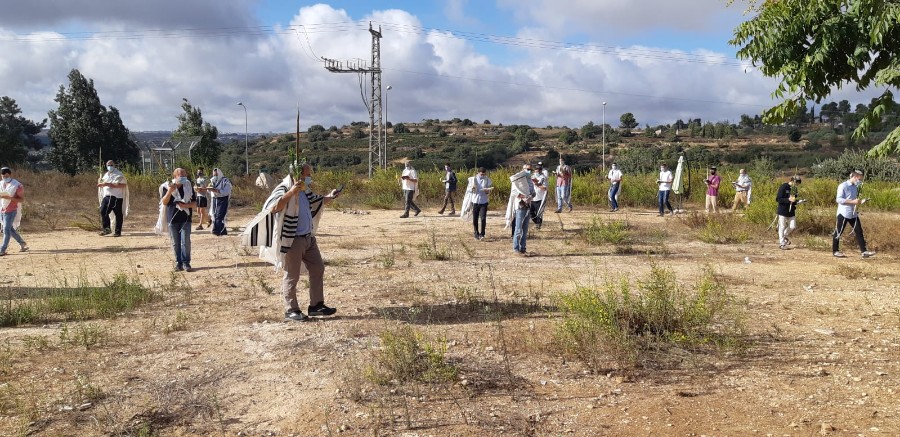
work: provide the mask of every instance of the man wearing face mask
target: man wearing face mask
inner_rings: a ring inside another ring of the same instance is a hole
[[[402,218],[408,218],[410,209],[416,210],[414,216],[418,216],[421,212],[421,209],[413,202],[418,193],[418,177],[417,172],[410,161],[407,161],[404,169],[401,175],[401,185],[404,195],[405,203],[404,214],[399,217]]]
[[[196,205],[197,197],[187,176],[187,171],[181,168],[177,168],[172,172],[173,179],[160,188],[166,190],[160,201],[166,208],[166,222],[176,260],[175,271],[183,271],[192,272],[191,261],[191,232],[192,210]]]
[[[2,221],[3,234],[2,245],[0,245],[0,256],[6,256],[9,242],[11,238],[20,244],[20,252],[27,252],[29,249],[25,242],[17,231],[21,217],[21,209],[19,205],[24,199],[24,188],[22,184],[13,178],[11,169],[7,167],[3,167],[0,171],[2,178],[0,182],[0,221]]]
[[[657,181],[658,187],[658,206],[659,216],[663,217],[665,212],[664,207],[668,208],[670,214],[674,215],[674,210],[669,201],[669,196],[671,191],[672,183],[674,179],[671,171],[669,171],[666,164],[662,163],[660,166],[660,173]]]
[[[116,166],[115,161],[111,160],[106,162],[107,172],[100,178],[97,184],[98,190],[98,199],[100,203],[100,214],[103,228],[99,235],[105,236],[112,233],[115,238],[121,236],[124,217],[128,215],[129,209],[129,193],[126,179],[124,175]],[[115,233],[111,229],[111,225],[109,215],[111,212],[115,217]]]
[[[862,258],[868,258],[875,255],[875,252],[868,251],[861,223],[859,219],[858,206],[864,204],[868,199],[859,199],[859,186],[862,182],[863,178],[863,172],[856,170],[850,173],[849,179],[838,186],[836,194],[837,211],[836,216],[836,225],[833,235],[833,242],[832,244],[833,256],[840,258],[846,257],[839,249],[841,235],[847,226],[849,225],[856,239]]]
[[[611,212],[617,212],[619,208],[618,203],[618,194],[620,190],[621,181],[623,176],[622,172],[618,168],[616,163],[612,163],[610,170],[607,177],[610,182],[610,187],[608,193],[608,198],[611,205]]]
[[[518,178],[519,174],[510,177],[512,184],[510,197],[507,209],[506,220],[508,226],[511,225],[512,240],[513,250],[520,255],[526,255],[527,251],[527,235],[528,231],[530,207],[535,194],[535,189],[531,178],[532,174],[532,166],[529,164],[524,164],[523,171],[524,175]],[[523,181],[523,183],[516,183],[513,178],[517,181]]]
[[[231,181],[225,177],[221,169],[214,168],[210,182],[210,186],[205,190],[212,194],[211,212],[210,213],[213,218],[213,223],[212,234],[219,236],[227,235],[226,219],[232,187]]]
[[[752,181],[745,169],[740,169],[738,179],[732,183],[735,189],[735,198],[731,210],[733,214],[736,210],[741,203],[745,209],[748,207],[750,200],[750,195],[752,188]]]
[[[717,204],[717,199],[719,187],[722,178],[717,173],[717,167],[712,166],[708,169],[710,174],[704,182],[707,186],[705,209],[706,213],[710,213],[711,210],[714,213],[718,213]]]
[[[474,235],[475,240],[482,240],[485,238],[486,224],[486,218],[490,193],[493,189],[492,180],[487,176],[485,167],[479,167],[477,175],[469,179],[470,192],[466,195],[470,198]]]
[[[533,184],[535,193],[531,203],[530,212],[530,216],[532,221],[538,230],[542,228],[543,215],[547,199],[548,183],[548,177],[541,164],[540,161],[536,166],[534,171],[531,176],[531,180]]]
[[[454,196],[457,189],[458,180],[456,175],[449,164],[445,164],[445,177],[441,180],[445,185],[445,195],[443,205],[438,214],[443,214],[448,205],[450,206],[451,210],[450,215],[455,215],[455,203]]]

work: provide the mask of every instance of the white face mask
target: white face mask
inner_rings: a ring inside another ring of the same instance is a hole
[[[107,169],[108,171],[112,171],[116,168],[115,167],[111,165],[107,165]]]
[[[11,177],[9,176],[5,176],[2,178],[3,182],[8,183],[11,181]]]
[[[660,171],[663,172],[666,170],[666,167],[660,167]]]
[[[309,188],[313,182],[311,176],[307,176],[305,177],[304,178],[304,183],[307,188]]]

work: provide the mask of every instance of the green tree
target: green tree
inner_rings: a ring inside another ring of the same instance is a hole
[[[40,123],[36,123],[21,116],[21,110],[14,99],[3,95],[0,99],[0,162],[5,165],[21,163],[25,161],[28,147],[39,149],[42,144],[33,137],[42,130],[46,124],[46,119]]]
[[[776,1],[753,2],[756,16],[736,28],[731,44],[740,47],[737,54],[741,59],[750,60],[767,76],[776,78],[780,82],[772,94],[783,101],[777,105],[764,111],[764,123],[779,123],[791,117],[802,103],[811,100],[818,103],[836,89],[851,83],[858,91],[874,87],[886,89],[862,117],[853,138],[864,138],[871,129],[893,105],[893,92],[900,84],[900,2],[888,0],[780,0]],[[878,156],[900,152],[900,127],[896,127],[868,153]]]
[[[633,114],[629,112],[620,115],[620,127],[627,129],[632,129],[638,126],[640,124],[636,120]]]
[[[48,113],[51,126],[49,132],[53,149],[48,158],[57,170],[72,175],[84,171],[100,170],[102,162],[111,159],[123,164],[137,165],[140,154],[138,147],[130,137],[128,129],[124,127],[116,107],[105,108],[101,103],[92,80],[85,78],[76,68],[68,74],[69,84],[68,89],[61,85],[55,99],[59,106]]]
[[[591,120],[588,123],[581,127],[581,137],[585,139],[591,139],[595,138],[596,134],[595,135],[596,129],[594,124]]]
[[[561,133],[559,138],[560,142],[565,143],[563,144],[569,145],[573,143],[578,140],[578,134],[575,130],[571,129],[566,129]]]
[[[187,98],[183,98],[182,107],[183,113],[178,115],[179,125],[173,133],[173,137],[200,137],[200,141],[191,150],[191,159],[192,163],[210,166],[215,165],[218,161],[223,149],[221,143],[217,140],[218,134],[217,128],[209,123],[203,121],[202,112],[199,107],[193,107]]]

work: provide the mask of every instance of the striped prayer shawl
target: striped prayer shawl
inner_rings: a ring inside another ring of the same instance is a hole
[[[279,201],[294,184],[292,177],[288,175],[273,191],[264,203],[262,211],[246,225],[241,241],[242,246],[260,247],[262,257],[267,248],[279,247],[278,254],[273,258],[267,255],[266,259],[273,263],[278,267],[282,265],[284,255],[292,246],[299,218],[295,215],[298,208],[298,202],[296,197],[290,199],[284,209],[279,212],[272,212]],[[310,205],[311,215],[313,220],[312,227],[314,235],[318,227],[318,223],[323,213],[324,197],[310,192],[305,192]]]

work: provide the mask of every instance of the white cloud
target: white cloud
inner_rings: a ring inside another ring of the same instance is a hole
[[[299,100],[303,129],[312,124],[337,125],[369,119],[361,100],[358,75],[328,73],[317,58],[321,56],[342,60],[359,57],[369,63],[371,38],[366,24],[344,25],[322,23],[384,23],[382,45],[383,86],[394,86],[387,96],[390,122],[418,121],[424,118],[469,118],[476,121],[578,126],[590,121],[601,122],[602,101],[608,101],[606,120],[614,125],[623,112],[633,112],[641,124],[672,123],[676,118],[700,117],[706,120],[737,120],[741,113],[755,114],[772,103],[768,97],[775,83],[753,70],[747,73],[737,65],[711,65],[710,61],[720,62],[722,54],[708,51],[678,52],[640,46],[604,51],[549,50],[523,47],[487,46],[488,50],[506,50],[503,64],[494,61],[484,47],[436,31],[422,32],[420,19],[402,10],[377,11],[363,17],[351,17],[344,11],[322,4],[299,9],[290,25],[307,25],[304,32],[280,32],[258,35],[245,33],[213,38],[198,37],[71,40],[60,34],[43,34],[53,40],[39,43],[10,40],[38,35],[0,29],[0,89],[18,102],[26,116],[40,121],[56,104],[52,98],[72,67],[94,81],[103,104],[119,108],[126,126],[134,130],[174,130],[183,96],[202,109],[204,118],[224,132],[244,132],[244,112],[235,103],[245,103],[251,132],[291,132]],[[520,36],[547,40],[553,31],[534,27],[521,31]],[[697,58],[700,62],[672,61],[675,56]],[[870,99],[848,97],[854,103]],[[638,50],[652,55],[634,57]]]

